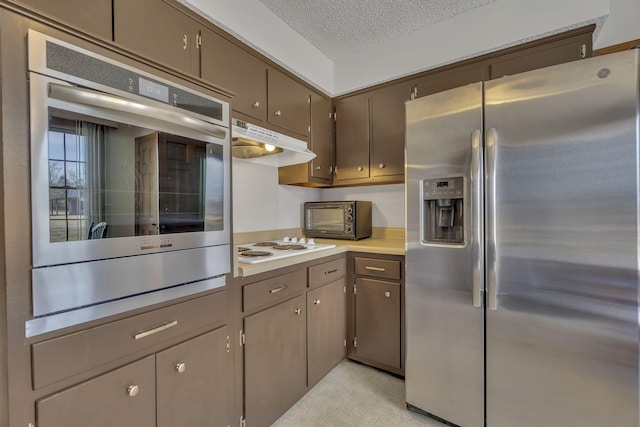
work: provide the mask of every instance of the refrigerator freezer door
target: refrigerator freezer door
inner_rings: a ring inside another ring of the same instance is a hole
[[[487,161],[487,259],[488,301],[493,301],[486,312],[487,427],[581,426],[579,427],[639,426],[638,339],[638,140],[639,128],[638,97],[638,50],[608,55],[487,82],[485,115],[487,132]]]
[[[482,256],[481,211],[481,198],[478,192],[482,185],[482,155],[480,151],[482,122],[482,84],[478,83],[407,102],[406,157],[406,226],[406,320],[407,348],[405,377],[407,403],[459,426],[480,427],[484,425],[484,343],[482,297],[482,263],[477,260]],[[448,227],[440,221],[427,219],[429,208],[441,213],[443,206],[457,215],[463,214],[463,232],[454,239],[438,242],[425,237],[425,227]],[[461,205],[463,212],[457,212]]]

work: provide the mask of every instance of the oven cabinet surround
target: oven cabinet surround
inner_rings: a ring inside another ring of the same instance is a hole
[[[405,350],[404,327],[404,256],[350,252],[348,256],[348,290],[347,294],[348,358],[399,375],[404,375],[404,358]]]
[[[22,5],[46,15],[73,28],[82,30],[106,40],[112,40],[112,0],[58,0],[54,1],[48,0],[13,0],[13,3]]]
[[[34,388],[42,397],[36,400],[35,408],[38,427],[78,427],[87,425],[87,420],[109,420],[109,425],[147,427],[166,427],[178,425],[226,426],[231,424],[231,399],[233,358],[229,344],[229,326],[224,324],[228,294],[222,291],[152,312],[142,314],[82,331],[45,340],[32,345],[34,379]],[[173,322],[174,326],[140,338],[139,334]]]
[[[236,278],[236,303],[238,310],[239,339],[241,350],[236,357],[236,385],[238,415],[249,426],[268,426],[274,422],[345,357],[346,321],[345,283],[346,271],[346,255],[340,254],[252,276]]]

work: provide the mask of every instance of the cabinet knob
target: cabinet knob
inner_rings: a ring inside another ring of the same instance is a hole
[[[130,385],[127,389],[127,395],[130,397],[134,397],[138,394],[140,390],[139,386],[135,385]]]
[[[362,166],[358,166],[357,170],[359,171],[363,171],[363,167]]]
[[[386,293],[385,291],[385,297],[390,298],[391,294],[388,290]]]
[[[317,299],[312,302],[316,305],[319,305],[320,304],[320,300],[318,299]]]
[[[295,314],[297,315],[301,314],[302,310],[300,308],[296,308],[294,311]]]
[[[260,107],[260,103],[261,102],[257,101],[253,103],[252,107],[254,108],[258,108]]]
[[[321,166],[317,166],[315,169],[319,171],[321,170]]]
[[[281,114],[282,114],[280,110],[276,110],[278,111],[275,111],[274,115],[277,116],[281,116]]]
[[[186,364],[184,363],[178,363],[175,368],[178,373],[184,373],[186,370]]]
[[[387,166],[385,164],[381,163],[377,166],[381,169],[383,169]]]
[[[185,33],[183,36],[183,50],[186,50],[188,46],[188,37]]]

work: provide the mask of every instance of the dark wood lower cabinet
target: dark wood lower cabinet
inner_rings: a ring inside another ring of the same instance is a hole
[[[357,291],[355,297],[355,353],[358,357],[377,362],[397,369],[401,369],[401,342],[400,338],[401,332],[401,300],[400,284],[391,282],[361,278],[356,278]]]
[[[228,408],[228,400],[231,394],[222,380],[232,368],[232,361],[226,347],[228,333],[227,327],[223,327],[158,353],[156,357],[157,427],[195,426],[208,427],[225,427],[231,424]]]
[[[230,395],[227,377],[232,368],[232,359],[227,349],[228,330],[226,326],[187,341],[40,400],[36,404],[38,427],[83,427],[87,426],[140,427],[166,427],[187,426],[224,427],[231,424],[228,401]]]
[[[348,358],[400,375],[404,375],[404,356],[405,352],[404,325],[404,257],[399,255],[390,255],[359,253],[350,253],[348,257],[348,279],[349,287],[347,308]]]
[[[149,356],[138,361],[38,401],[36,407],[39,427],[84,427],[88,426],[103,427],[111,426],[126,427],[154,427],[156,423],[155,402],[155,365],[154,356]]]
[[[244,349],[244,397],[245,415],[247,426],[269,426],[276,420],[306,392],[306,309],[305,296],[301,295],[273,307],[244,318],[244,331],[246,338]]]
[[[307,293],[307,337],[308,359],[308,384],[310,388],[319,381],[345,357],[346,323],[346,305],[345,292],[346,280],[344,278],[322,286]]]

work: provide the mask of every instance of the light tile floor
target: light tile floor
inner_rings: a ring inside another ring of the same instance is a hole
[[[346,360],[342,362],[311,390],[273,425],[277,427],[341,427],[345,426],[356,427],[446,427],[445,425],[426,416],[406,410],[404,381],[387,373],[353,362]]]

